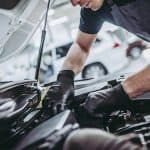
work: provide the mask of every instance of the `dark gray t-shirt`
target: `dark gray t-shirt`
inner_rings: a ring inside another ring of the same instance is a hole
[[[80,25],[79,27],[81,31],[91,34],[96,34],[100,29],[104,21],[108,21],[112,23],[120,26],[135,34],[148,41],[150,41],[150,0],[136,0],[131,2],[120,6],[115,4],[113,5],[104,4],[102,8],[101,8],[97,11],[93,11],[90,9],[82,8],[81,10]]]

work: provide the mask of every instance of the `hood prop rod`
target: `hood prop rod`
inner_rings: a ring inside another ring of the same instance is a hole
[[[48,14],[50,6],[51,0],[48,0],[47,9],[46,8],[45,18],[44,25],[41,36],[41,41],[39,51],[37,62],[36,70],[35,74],[35,78],[38,82],[39,80],[39,74],[41,63],[42,57],[44,46],[45,41],[46,37],[46,30],[48,19]]]

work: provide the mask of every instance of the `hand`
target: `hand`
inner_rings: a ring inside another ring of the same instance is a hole
[[[109,113],[118,109],[126,109],[130,108],[131,105],[134,100],[133,98],[135,98],[149,91],[150,91],[150,75],[149,77],[150,71],[150,65],[147,66],[147,67],[135,74],[130,77],[127,78],[123,83],[116,86],[110,89],[105,90],[93,93],[90,94],[87,99],[84,105],[83,105],[86,110],[86,111],[95,116],[97,114],[102,113],[104,112]]]
[[[64,70],[62,71],[58,74],[57,81],[51,85],[51,87],[49,89],[47,98],[43,101],[43,107],[46,108],[51,108],[51,104],[53,103],[55,105],[60,104],[64,105],[68,104],[68,105],[72,102],[67,100],[73,100],[74,96],[74,75],[73,71],[69,70]]]
[[[100,116],[103,113],[110,113],[113,111],[120,109],[133,109],[132,107],[134,103],[134,98],[143,94],[149,91],[150,91],[150,75],[149,77],[150,71],[150,65],[149,65],[141,71],[130,77],[126,79],[123,83],[116,86],[110,89],[103,90],[99,91],[89,94],[85,102],[82,106],[82,108],[86,113],[91,115],[94,117]]]
[[[102,113],[111,113],[113,111],[120,109],[124,109],[129,108],[131,101],[128,96],[125,92],[121,84],[118,85],[112,88],[95,92],[90,94],[89,95],[85,102],[83,106],[86,111],[93,116],[97,116]]]

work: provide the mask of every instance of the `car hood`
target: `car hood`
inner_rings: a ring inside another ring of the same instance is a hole
[[[43,20],[46,8],[46,1],[44,0],[0,0],[0,63],[6,60],[15,54],[23,50],[28,43],[32,36]]]

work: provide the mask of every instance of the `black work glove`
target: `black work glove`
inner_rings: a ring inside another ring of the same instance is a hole
[[[94,115],[95,116],[99,114],[100,113],[112,113],[110,112],[120,109],[124,109],[122,110],[129,108],[132,101],[125,92],[121,84],[118,84],[118,85],[112,88],[95,92],[90,94],[89,95],[84,104],[83,103],[83,108],[90,114]]]
[[[43,102],[44,109],[45,108],[51,108],[52,106],[51,107],[52,103],[54,105],[67,105],[65,104],[69,105],[72,101],[74,97],[74,76],[75,76],[73,71],[69,70],[64,70],[60,71],[57,77],[57,81],[52,84],[49,89],[47,97]]]

